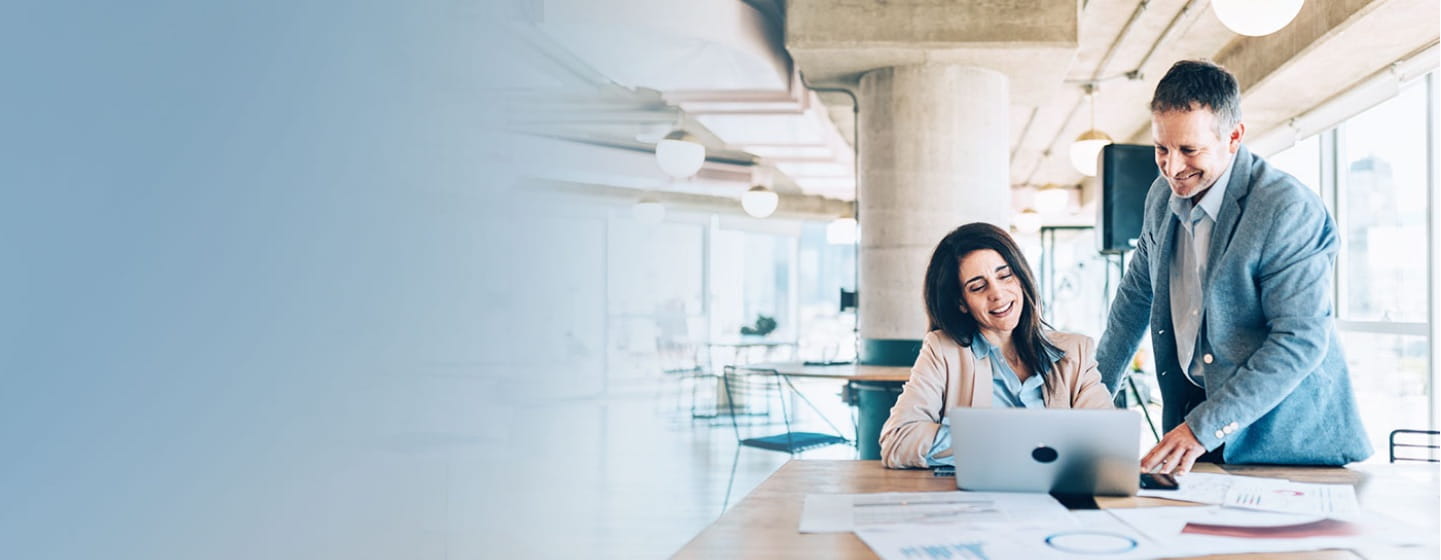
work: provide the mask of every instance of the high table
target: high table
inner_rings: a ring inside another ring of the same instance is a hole
[[[748,559],[831,558],[875,559],[874,552],[852,533],[801,534],[797,530],[806,493],[850,493],[944,491],[955,490],[955,478],[933,476],[929,470],[893,470],[883,468],[878,461],[791,460],[680,550],[676,558],[744,558]],[[1438,528],[1438,490],[1441,480],[1435,464],[1379,465],[1355,465],[1345,468],[1250,466],[1198,464],[1194,471],[1284,478],[1300,482],[1348,483],[1355,485],[1361,506],[1422,527],[1434,535]],[[1205,558],[1247,559],[1275,558],[1292,559],[1352,559],[1361,557],[1345,549],[1321,551],[1217,556]],[[1096,498],[1102,508],[1172,506],[1184,503],[1152,498]],[[1437,558],[1436,549],[1412,550],[1419,558]]]
[[[793,377],[838,379],[847,381],[847,404],[857,407],[857,448],[860,459],[880,459],[879,435],[904,382],[910,377],[910,367],[847,364],[829,365],[808,365],[802,362],[780,362],[764,364],[755,364],[746,367],[773,369],[784,376]]]

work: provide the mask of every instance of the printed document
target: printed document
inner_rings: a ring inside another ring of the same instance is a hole
[[[801,533],[847,532],[860,528],[900,524],[995,526],[1013,526],[1017,524],[1051,526],[1072,526],[1076,522],[1068,510],[1048,494],[950,491],[946,492],[879,493],[863,494],[810,494],[806,497],[799,528]]]

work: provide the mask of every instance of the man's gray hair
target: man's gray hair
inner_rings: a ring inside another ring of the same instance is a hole
[[[1152,113],[1161,113],[1171,111],[1189,111],[1199,108],[1208,108],[1216,117],[1217,135],[1223,138],[1241,121],[1241,114],[1238,83],[1234,76],[1224,68],[1211,62],[1203,60],[1183,60],[1174,64],[1157,85],[1150,105]]]

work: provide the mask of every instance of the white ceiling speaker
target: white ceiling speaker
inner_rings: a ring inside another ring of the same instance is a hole
[[[706,155],[705,146],[696,141],[694,137],[685,131],[677,129],[668,134],[656,144],[656,155],[659,166],[663,172],[672,177],[680,179],[688,178],[695,175],[704,164]]]
[[[1271,34],[1285,27],[1296,17],[1305,0],[1213,0],[1211,4],[1214,14],[1227,28],[1238,34],[1248,36],[1262,36]]]
[[[774,213],[778,205],[779,198],[777,193],[761,185],[757,185],[752,187],[741,196],[741,204],[744,211],[749,215],[756,218],[766,218]]]

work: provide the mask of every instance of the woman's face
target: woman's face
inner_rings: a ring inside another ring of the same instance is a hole
[[[998,336],[988,338],[1006,339],[1019,323],[1024,302],[1024,295],[1020,282],[1009,265],[998,252],[990,249],[980,249],[964,255],[959,264],[962,297],[961,308],[974,318],[983,334],[988,333]]]

